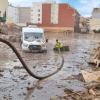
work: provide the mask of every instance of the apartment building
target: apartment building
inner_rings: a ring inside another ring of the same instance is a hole
[[[7,9],[7,23],[16,23],[14,24],[19,23],[19,13],[18,8],[11,5],[9,5]]]
[[[8,0],[0,0],[0,17],[3,17],[6,12],[8,5]]]
[[[19,23],[24,23],[31,22],[31,7],[18,7],[19,17]]]
[[[100,30],[100,8],[94,8],[92,14],[92,18],[90,20],[90,29],[91,31],[96,30]]]
[[[99,19],[100,19],[100,8],[94,8],[92,14],[92,18]]]
[[[13,15],[16,16],[16,21],[14,22],[23,23],[31,23],[38,26],[38,27],[42,27],[47,29],[47,28],[51,29],[49,28],[56,29],[62,29],[66,30],[77,31],[79,28],[79,24],[80,16],[78,12],[73,8],[69,5],[65,3],[58,3],[52,2],[54,3],[33,3],[31,7],[17,7],[16,13],[12,15],[13,17]],[[10,9],[8,12],[12,13],[11,12]]]
[[[31,22],[41,27],[48,28],[54,28],[54,29],[56,28],[74,31],[74,30],[78,30],[79,28],[79,20],[80,16],[78,12],[73,8],[69,5],[64,3],[65,4],[61,3],[60,4],[58,3],[34,3],[32,6],[31,18]]]
[[[40,3],[34,3],[31,8],[31,23],[35,24],[39,24],[37,23],[42,24],[42,4]]]
[[[14,23],[20,25],[26,24],[27,22],[31,22],[31,8],[29,7],[15,7],[11,5],[9,5],[7,9],[7,23]]]

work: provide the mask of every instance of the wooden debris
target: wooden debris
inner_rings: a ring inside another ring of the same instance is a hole
[[[54,96],[49,99],[51,100],[61,100],[60,97],[56,96]]]
[[[93,89],[90,89],[89,92],[91,94],[95,96],[96,96],[96,94]]]
[[[96,68],[98,68],[100,65],[100,47],[98,47],[95,51],[91,58],[90,57],[90,61],[87,63],[92,64],[96,64]]]
[[[96,82],[100,82],[99,78],[100,80],[100,71],[96,71],[88,70],[81,70],[81,72],[85,81],[86,82],[90,82],[95,81]]]
[[[95,88],[100,90],[100,82],[91,82],[85,85],[88,89],[94,89]]]

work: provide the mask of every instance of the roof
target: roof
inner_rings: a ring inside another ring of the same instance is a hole
[[[24,27],[23,29],[22,27],[22,32],[36,32],[43,33],[45,31],[41,28],[36,28]]]

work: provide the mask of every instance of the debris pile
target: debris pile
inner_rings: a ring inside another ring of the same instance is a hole
[[[21,28],[18,26],[14,24],[8,25],[5,24],[1,26],[0,37],[7,40],[11,42],[20,42],[21,35],[20,31],[21,33]]]
[[[62,96],[57,96],[51,97],[51,99],[49,100],[100,100],[100,83],[90,83],[92,84],[88,84],[87,87],[87,91],[83,92],[79,91],[80,92],[76,92],[70,89],[65,88],[64,91],[65,94]]]
[[[95,66],[97,67],[93,69],[89,69],[81,70],[81,74],[77,75],[79,76],[74,76],[68,78],[77,79],[77,77],[79,77],[78,80],[82,81],[83,83],[84,81],[84,85],[86,89],[85,91],[76,91],[66,88],[64,90],[64,95],[62,96],[57,96],[57,95],[53,97],[52,96],[50,100],[100,100],[100,67],[99,69],[100,61],[100,48],[99,46],[96,50],[95,48],[95,51],[93,55],[92,56],[91,62],[88,63],[93,64],[97,65]]]
[[[100,46],[98,47],[94,50],[94,54],[92,54],[92,56],[89,62],[89,64],[95,64],[97,69],[100,65]]]
[[[8,33],[8,28],[6,24],[2,24],[4,25],[0,25],[0,34],[4,34],[7,35]]]

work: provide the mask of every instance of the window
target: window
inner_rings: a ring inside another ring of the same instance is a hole
[[[40,14],[38,14],[38,17],[40,17]]]
[[[40,9],[38,9],[38,12],[40,12]]]
[[[40,18],[38,18],[38,21],[40,21]]]

